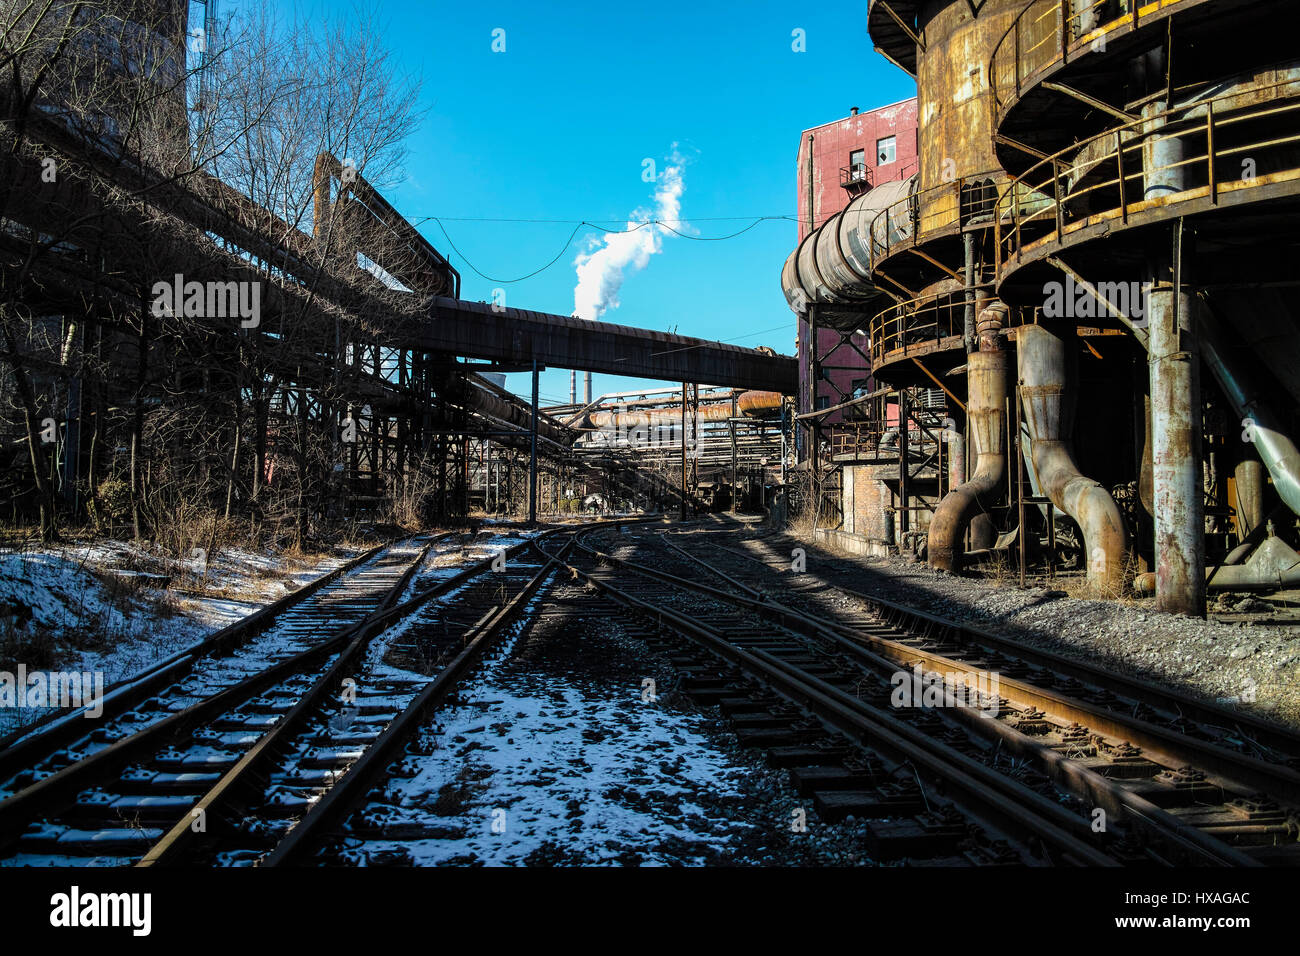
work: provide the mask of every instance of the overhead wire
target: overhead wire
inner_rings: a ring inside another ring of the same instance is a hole
[[[764,221],[796,221],[795,217],[781,215],[754,217],[752,222],[743,229],[725,236],[708,237],[691,235],[673,227],[670,223],[678,223],[712,221],[742,221],[748,217],[717,217],[713,219],[677,220],[652,219],[628,224],[631,228],[615,229],[606,228],[599,221],[579,220],[462,218],[429,216],[416,219],[416,223],[431,222],[436,224],[452,249],[472,272],[486,281],[503,284],[513,284],[536,276],[552,267],[566,254],[580,229],[585,226],[610,234],[635,232],[648,226],[658,226],[683,238],[695,241],[723,241],[735,238],[746,233]],[[543,266],[527,274],[514,278],[503,278],[490,276],[481,271],[455,243],[444,224],[443,219],[447,221],[569,224],[574,222],[574,227],[557,254]],[[608,222],[616,222],[619,220],[602,220]]]

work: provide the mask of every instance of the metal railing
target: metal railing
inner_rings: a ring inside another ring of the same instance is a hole
[[[1254,105],[1233,109],[1224,103],[1245,98],[1239,91],[1147,117],[1104,132],[1036,163],[1013,181],[997,200],[996,267],[999,273],[1010,259],[1020,260],[1027,246],[1063,242],[1070,234],[1100,220],[1118,220],[1126,227],[1132,217],[1173,204],[1198,200],[1212,208],[1227,194],[1300,178],[1300,102],[1274,100],[1258,103],[1260,93],[1287,87],[1293,96],[1300,91],[1300,84],[1284,83],[1249,91]],[[1159,143],[1171,139],[1180,140],[1181,158],[1161,166],[1146,166],[1143,157],[1160,154]],[[1161,173],[1179,170],[1183,188],[1171,193],[1166,186],[1153,198],[1146,197],[1147,182],[1164,183]]]
[[[863,163],[855,163],[840,169],[840,186],[847,189],[860,187],[865,188],[870,186],[869,168]]]
[[[963,338],[965,329],[965,300],[961,291],[921,297],[882,310],[870,319],[866,326],[870,340],[870,355],[872,367],[877,369],[886,364],[934,352],[950,347]],[[976,287],[987,294],[992,290],[988,283]]]
[[[999,182],[1005,180],[1006,174],[999,169],[962,177],[910,194],[882,210],[874,216],[869,229],[871,262],[873,268],[902,249],[917,246],[938,234],[959,231],[966,226],[990,223],[996,204]]]
[[[999,110],[1012,98],[1018,99],[1027,81],[1031,76],[1055,63],[1064,63],[1087,48],[1104,49],[1104,35],[1126,26],[1137,29],[1143,21],[1169,8],[1203,2],[1198,0],[1055,0],[1035,0],[1020,13],[996,46],[988,68],[995,110]]]

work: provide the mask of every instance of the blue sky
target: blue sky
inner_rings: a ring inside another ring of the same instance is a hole
[[[505,288],[507,305],[569,315],[574,308],[575,258],[599,232],[584,226],[555,265],[533,278],[509,284],[486,281],[474,272],[507,279],[534,272],[557,255],[575,223],[458,222],[465,218],[594,221],[620,229],[635,209],[651,207],[655,184],[642,181],[643,161],[651,157],[662,173],[674,148],[686,159],[680,216],[699,237],[724,236],[742,229],[759,216],[795,216],[795,160],[800,130],[847,115],[852,105],[867,109],[915,95],[912,80],[873,51],[866,33],[866,0],[850,2],[468,3],[386,0],[379,15],[401,68],[421,77],[426,118],[411,142],[406,182],[388,193],[395,206],[461,271],[464,298],[491,301],[493,288]],[[602,317],[606,321],[794,352],[795,320],[779,289],[780,267],[795,242],[795,221],[762,222],[735,239],[711,242],[668,236],[643,271],[627,273],[616,307]],[[568,401],[568,372],[550,368],[540,377],[543,403]],[[647,382],[596,373],[594,393],[643,387]],[[340,15],[352,9],[352,0],[316,0],[309,7]],[[507,384],[522,395],[529,390],[529,375],[515,374]],[[505,30],[505,53],[492,52],[493,29]],[[792,51],[794,29],[805,31],[806,53]],[[463,256],[450,249],[432,216],[439,217]]]

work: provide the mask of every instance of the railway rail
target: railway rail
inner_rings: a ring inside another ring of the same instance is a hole
[[[1053,863],[1116,867],[1127,861],[1091,836],[1083,811],[1062,805],[1045,775],[1031,783],[1002,774],[981,760],[975,743],[934,737],[934,726],[912,726],[879,708],[866,705],[853,691],[857,677],[838,665],[813,660],[797,634],[718,602],[710,590],[685,582],[666,591],[666,576],[621,564],[589,545],[597,531],[581,533],[570,548],[555,552],[535,580],[539,582],[556,563],[564,566],[537,602],[572,621],[621,615],[623,629],[667,656],[684,675],[686,693],[701,704],[717,704],[727,713],[742,743],[764,749],[772,764],[790,769],[793,781],[822,817],[833,822],[850,814],[873,817],[867,849],[877,859],[924,859],[968,864]],[[391,857],[393,840],[416,839],[426,830],[387,802],[383,776],[411,776],[418,766],[419,753],[402,752],[432,708],[426,708],[403,727],[394,729],[390,745],[352,789],[334,788],[334,808],[318,807],[266,861],[273,864],[337,858],[339,843],[347,845],[348,860],[364,859],[367,839],[385,847],[380,858]],[[605,532],[623,540],[623,528]]]
[[[814,574],[794,574],[772,536],[725,540],[708,522],[668,529],[632,518],[555,529],[425,587],[411,583],[432,541],[407,542],[384,549],[317,591],[316,604],[348,607],[350,616],[304,617],[308,603],[236,649],[195,655],[160,692],[120,703],[113,723],[46,755],[39,764],[6,780],[0,805],[0,842],[11,863],[50,859],[149,866],[183,863],[275,866],[368,859],[365,846],[418,832],[388,800],[384,781],[419,771],[418,739],[506,636],[526,633],[539,622],[610,620],[670,663],[692,701],[719,709],[742,744],[761,750],[824,821],[866,820],[870,858],[970,865],[1294,865],[1300,857],[1300,737],[1264,721],[834,583]],[[350,580],[354,597],[331,604],[329,589]],[[253,649],[262,657],[254,673],[238,670]],[[271,638],[282,641],[279,654],[266,655]]]
[[[1025,646],[1013,640],[789,570],[788,550],[774,551],[767,540],[757,541],[765,560],[721,545],[706,532],[678,538],[689,550],[661,535],[629,535],[615,540],[617,554],[599,555],[603,562],[671,587],[664,593],[693,592],[803,638],[799,654],[821,666],[846,667],[883,688],[935,687],[937,697],[963,687],[998,688],[997,716],[990,719],[980,707],[944,706],[919,710],[957,724],[1001,753],[1014,753],[1049,777],[1058,789],[1090,807],[1090,817],[1122,832],[1141,854],[1164,862],[1238,865],[1296,863],[1300,820],[1295,808],[1300,799],[1300,737],[1267,722],[1091,665]],[[917,710],[891,707],[894,716],[912,716]],[[699,583],[701,575],[712,576],[713,586]]]
[[[415,675],[438,665],[448,647],[403,647],[394,632],[445,594],[458,597],[438,619],[449,647],[463,629],[475,595],[502,588],[517,571],[510,563],[532,545],[521,543],[424,588],[412,583],[431,548],[451,535],[406,540],[368,552],[308,590],[113,689],[103,722],[89,731],[69,717],[41,729],[0,756],[0,765],[12,770],[0,790],[0,851],[9,865],[31,862],[145,864],[204,861],[233,864],[256,858],[298,807],[316,800],[363,750],[389,705],[397,705],[416,677],[366,656],[379,634]]]

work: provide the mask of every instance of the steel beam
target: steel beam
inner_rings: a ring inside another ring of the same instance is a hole
[[[411,328],[393,331],[406,347],[424,351],[452,353],[458,356],[508,362],[528,361],[535,357],[540,365],[678,382],[682,381],[795,394],[798,367],[794,357],[770,355],[756,350],[684,336],[563,316],[434,296],[427,309],[427,320]]]

